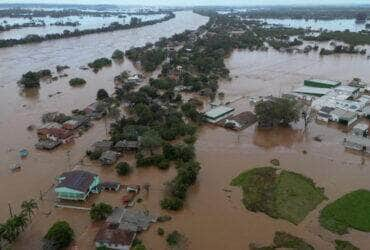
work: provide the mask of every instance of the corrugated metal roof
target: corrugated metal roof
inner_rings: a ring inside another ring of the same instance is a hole
[[[234,108],[225,106],[219,106],[215,108],[210,110],[211,111],[206,112],[206,116],[211,119],[215,119],[219,117],[229,113],[235,110]]]
[[[312,95],[325,95],[332,91],[331,89],[324,88],[320,88],[314,87],[302,86],[304,87],[300,87],[294,90],[293,92],[298,93],[300,93]]]

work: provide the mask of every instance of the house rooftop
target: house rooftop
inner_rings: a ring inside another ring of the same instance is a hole
[[[356,125],[353,127],[353,130],[359,130],[364,131],[368,130],[369,127],[368,124],[362,123],[360,123]]]
[[[97,177],[97,175],[86,171],[79,170],[76,170],[72,171],[63,173],[58,179],[60,181],[56,188],[64,187],[76,190],[83,192],[87,192],[94,181],[95,177]]]
[[[119,229],[116,225],[105,223],[100,229],[97,234],[95,238],[95,242],[99,244],[105,244],[117,246],[117,245],[126,246],[131,246],[136,236],[136,233],[132,231]]]
[[[330,113],[332,114],[330,115],[334,115],[339,117],[343,119],[352,119],[357,116],[357,114],[353,112],[340,109],[336,109]]]
[[[209,111],[205,113],[206,117],[212,119],[216,119],[220,117],[229,113],[230,113],[235,110],[234,108],[225,106],[219,106],[215,108],[214,108]]]
[[[331,89],[325,88],[312,87],[306,86],[302,86],[304,87],[300,87],[294,90],[293,92],[298,93],[310,95],[321,96],[325,95],[332,91]]]
[[[337,86],[341,84],[341,82],[339,81],[330,80],[318,79],[309,79],[305,81],[307,81],[321,83],[327,85]]]
[[[106,222],[115,224],[119,224],[119,228],[123,230],[128,230],[138,232],[145,230],[147,230],[151,223],[152,223],[156,222],[157,218],[143,211],[138,210],[134,210],[123,208],[121,208],[115,207],[111,215],[107,218]]]

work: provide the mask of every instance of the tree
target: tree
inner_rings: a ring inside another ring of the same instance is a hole
[[[56,249],[62,249],[67,247],[72,241],[74,237],[74,233],[72,229],[69,224],[65,221],[57,221],[57,222],[53,224],[44,237],[44,240],[48,243],[46,244],[50,244]]]
[[[255,112],[257,117],[258,125],[262,127],[286,126],[293,122],[298,122],[300,115],[300,108],[296,100],[292,99],[284,98],[275,98],[265,101],[259,101],[255,107]]]
[[[11,219],[13,222],[15,227],[16,227],[19,233],[20,229],[22,231],[24,231],[24,229],[27,225],[28,221],[29,221],[26,214],[25,214],[22,213],[18,215],[14,215]]]
[[[97,97],[96,99],[101,101],[103,100],[107,100],[105,99],[109,98],[109,95],[105,89],[99,89],[97,93]]]
[[[21,205],[22,211],[24,213],[28,215],[29,219],[30,221],[31,219],[31,215],[35,214],[34,213],[34,209],[38,209],[38,205],[36,201],[33,199],[31,199],[27,201],[23,201]]]
[[[26,88],[32,88],[39,87],[40,85],[40,81],[38,73],[30,71],[25,74],[24,73],[19,83],[22,85]]]
[[[132,171],[132,169],[128,163],[126,162],[121,162],[116,165],[116,170],[118,175],[126,176],[127,175]]]
[[[146,149],[150,150],[151,155],[153,155],[153,150],[161,146],[163,141],[162,140],[158,133],[159,132],[157,132],[153,130],[147,130],[143,135],[141,139],[141,144],[144,149]]]
[[[116,49],[113,53],[111,57],[111,58],[116,60],[120,60],[124,59],[124,52],[120,50]]]
[[[106,219],[113,211],[112,207],[108,204],[102,203],[98,203],[100,204],[95,205],[95,203],[90,211],[90,218],[95,221],[98,221]]]

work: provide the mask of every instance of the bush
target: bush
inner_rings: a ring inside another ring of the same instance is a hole
[[[71,86],[80,86],[86,84],[86,80],[85,80],[81,78],[74,78],[70,80],[69,83]]]
[[[183,236],[177,231],[176,230],[174,231],[168,235],[166,240],[169,246],[175,246],[179,244]]]
[[[158,235],[163,236],[165,232],[163,228],[159,227],[157,230]]]
[[[167,197],[169,198],[164,198],[160,203],[162,209],[171,210],[176,211],[182,208],[183,206],[183,201],[180,199],[176,197]]]
[[[45,241],[49,243],[56,249],[62,249],[68,247],[68,246],[72,241],[74,237],[74,233],[72,229],[69,224],[65,221],[59,221],[55,223],[54,223],[47,233],[44,237]]]
[[[124,52],[120,50],[119,51],[118,49],[114,51],[111,57],[111,58],[116,60],[120,60],[124,59]]]
[[[90,218],[95,221],[105,220],[113,211],[112,207],[109,205],[104,203],[100,203],[96,205],[94,204],[90,211]]]
[[[109,95],[105,89],[99,89],[97,93],[97,98],[95,99],[100,100],[105,100],[110,97],[109,96]]]
[[[40,85],[40,79],[38,74],[39,73],[30,71],[25,74],[23,74],[21,80],[20,79],[19,84],[23,85],[26,88],[32,88],[39,87]]]
[[[87,151],[86,154],[89,158],[91,160],[97,160],[101,157],[102,153],[103,152],[97,151]]]
[[[92,67],[95,72],[103,68],[104,67],[108,66],[112,64],[112,61],[110,59],[106,58],[100,58],[88,64],[88,65],[91,69]]]
[[[121,162],[116,165],[116,170],[118,175],[125,176],[129,174],[132,170],[132,169],[128,163],[126,162]]]

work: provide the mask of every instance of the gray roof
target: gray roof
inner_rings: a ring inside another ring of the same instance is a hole
[[[157,222],[157,218],[143,211],[138,210],[134,210],[123,208],[115,208],[112,214],[107,218],[106,222],[111,223],[119,224],[119,229],[132,231],[137,232],[144,231],[142,230],[147,230],[151,223]]]
[[[97,151],[104,152],[110,150],[111,146],[112,148],[113,142],[108,140],[102,140],[104,141],[99,141],[95,142],[92,146],[92,151]]]
[[[100,160],[102,164],[109,165],[113,164],[117,161],[118,153],[113,151],[105,151],[105,153],[104,151],[99,159]]]
[[[126,148],[131,149],[129,148],[135,149],[139,147],[140,146],[140,142],[138,141],[133,141],[123,140],[118,142],[117,142],[114,147],[117,148]]]

